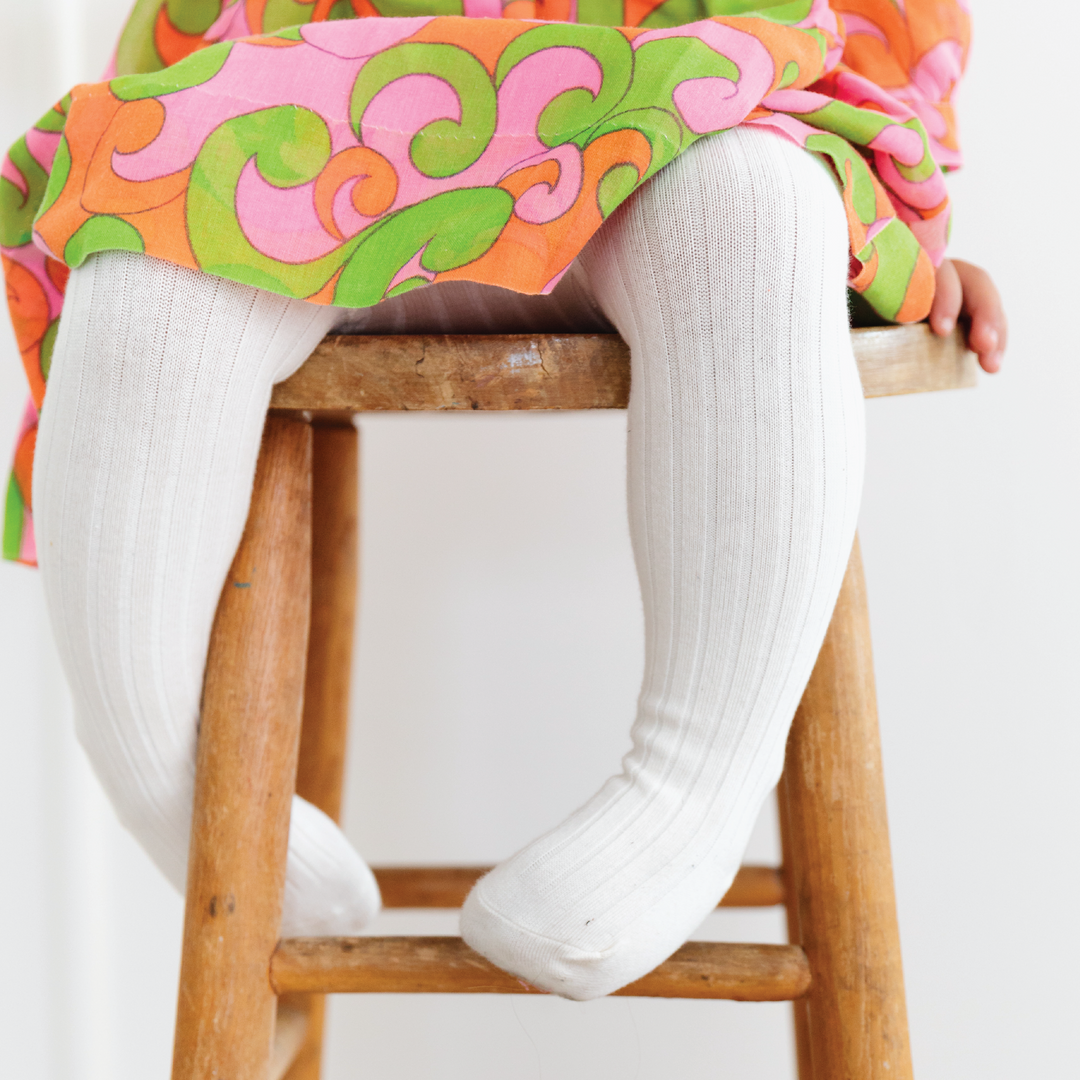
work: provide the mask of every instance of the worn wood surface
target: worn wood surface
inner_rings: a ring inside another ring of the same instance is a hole
[[[478,879],[491,868],[484,867],[375,867],[373,871],[380,887],[384,908],[437,908],[448,909],[461,907],[468,892]],[[784,902],[783,880],[780,871],[772,867],[752,865],[742,867],[728,892],[719,905],[725,907],[757,907],[778,905]]]
[[[911,1064],[899,939],[888,832],[867,607],[860,553],[856,542],[829,630],[792,726],[781,792],[784,802],[785,855],[796,912],[791,925],[810,962],[813,984],[806,998],[806,1032],[813,1080],[912,1080]]]
[[[865,397],[870,398],[954,389],[971,388],[977,385],[978,367],[976,355],[966,349],[962,331],[959,327],[946,337],[936,336],[926,323],[905,326],[865,328],[852,330],[852,339]]]
[[[277,990],[334,993],[543,993],[499,969],[455,937],[362,937],[354,938],[295,938],[281,941],[271,964],[271,978]],[[809,985],[809,972],[803,951],[796,946],[690,942],[647,976],[615,993],[619,996],[718,998],[747,1001],[789,1000],[804,993]]]
[[[313,433],[313,501],[311,621],[297,785],[297,793],[339,821],[348,729],[350,684],[357,599],[358,553],[358,433],[351,425],[344,427],[315,427]]]
[[[268,420],[246,529],[222,592],[212,633],[202,705],[172,1080],[267,1080],[277,1000],[269,979],[269,962],[279,931],[284,888],[290,804],[295,781],[307,643],[310,592],[311,434],[309,426],[287,419]]]
[[[801,939],[798,920],[798,904],[785,902],[787,897],[795,895],[792,879],[791,867],[793,858],[791,850],[791,831],[787,817],[787,801],[784,794],[784,780],[783,775],[777,788],[777,802],[782,850],[782,869],[788,942],[797,945]],[[796,1069],[798,1080],[814,1080],[809,1039],[809,1024],[805,995],[791,1002],[796,1054]]]
[[[577,410],[626,407],[629,393],[629,352],[621,338],[613,334],[557,335],[410,335],[396,336],[328,335],[294,376],[274,387],[273,409],[346,417],[355,412],[429,410]],[[866,397],[975,386],[976,361],[966,349],[959,329],[947,338],[937,338],[925,324],[852,330],[852,338]]]
[[[357,596],[358,560],[358,433],[351,424],[343,427],[315,427],[313,434],[313,499],[311,616],[304,704],[296,791],[337,821],[340,816],[349,717],[348,710]],[[320,1080],[326,1002],[321,995],[290,995],[280,1001],[279,1016],[287,1009],[305,1016],[305,1038],[294,1050],[292,1063],[282,1080]]]

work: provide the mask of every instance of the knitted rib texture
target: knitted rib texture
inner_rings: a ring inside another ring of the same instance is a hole
[[[184,889],[193,793],[195,750],[203,672],[216,604],[246,519],[261,433],[273,383],[297,368],[332,324],[336,313],[128,252],[97,255],[71,275],[40,427],[34,494],[45,596],[63,666],[75,698],[77,733],[121,820],[177,889]],[[334,823],[315,807],[296,797],[293,802],[283,932],[288,934],[349,933],[361,929],[379,907],[375,880]]]
[[[643,597],[646,634],[645,672],[631,744],[620,772],[571,817],[478,882],[461,916],[464,939],[497,964],[544,989],[579,1000],[605,995],[648,972],[686,940],[728,889],[763,801],[780,776],[788,728],[825,633],[852,544],[863,468],[863,402],[848,332],[844,285],[846,258],[843,207],[832,180],[821,164],[770,134],[740,129],[697,143],[611,218],[582,256],[598,304],[630,344],[633,364],[628,443],[630,526]]]

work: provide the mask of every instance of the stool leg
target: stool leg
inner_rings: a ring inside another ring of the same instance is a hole
[[[296,792],[338,821],[340,816],[348,723],[349,694],[356,609],[358,555],[358,433],[353,426],[314,428],[311,627]],[[306,1010],[308,1021],[306,1039],[284,1080],[320,1080],[325,998],[321,995],[285,995],[281,1005]]]
[[[810,961],[813,982],[805,1001],[805,1034],[814,1080],[910,1080],[912,1073],[884,789],[866,599],[861,559],[857,539],[830,627],[793,724],[781,791],[790,904],[796,907],[791,922]]]
[[[267,1080],[274,1029],[276,998],[269,980],[269,962],[279,935],[284,888],[289,819],[298,751],[310,605],[311,429],[306,423],[272,418],[267,421],[247,525],[218,606],[206,672],[199,742],[172,1080]]]
[[[798,907],[794,900],[796,892],[792,878],[793,854],[790,849],[791,841],[791,830],[787,815],[787,800],[784,786],[786,778],[782,777],[777,789],[777,797],[782,845],[782,868],[788,937],[790,943],[797,944],[802,940],[798,922]],[[791,1001],[796,1051],[797,1073],[799,1080],[813,1080],[807,1001],[805,997]]]

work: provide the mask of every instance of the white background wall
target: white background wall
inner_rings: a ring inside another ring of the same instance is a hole
[[[968,169],[951,180],[957,206],[953,252],[991,268],[1006,298],[1014,333],[1005,373],[977,390],[869,403],[870,454],[862,534],[870,584],[893,841],[917,1076],[922,1080],[1075,1078],[1077,935],[1078,589],[1080,352],[1074,330],[1079,232],[1071,201],[1078,163],[1069,102],[1079,17],[1065,0],[1040,5],[1038,24],[1018,25],[1015,4],[986,0],[976,5],[976,47],[960,107]],[[374,862],[484,861],[501,857],[559,818],[613,770],[626,743],[641,655],[639,608],[624,522],[622,414],[367,417],[364,421],[364,578],[347,830]],[[0,741],[0,1033],[5,1075],[34,1080],[152,1080],[167,1077],[182,905],[113,820],[71,737],[69,711],[32,570],[0,565]],[[779,1080],[793,1075],[786,1005],[607,1000],[583,1006],[545,998],[336,998],[326,1078],[518,1080]],[[128,0],[0,0],[0,137],[7,145],[70,86],[100,73]],[[25,390],[7,326],[0,333],[0,454],[12,441]],[[776,912],[714,915],[702,934],[779,940]],[[375,932],[454,932],[452,915],[385,915]],[[767,814],[750,854],[775,858],[775,825]]]

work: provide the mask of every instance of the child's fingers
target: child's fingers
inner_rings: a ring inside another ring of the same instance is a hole
[[[993,373],[1000,369],[1007,342],[1008,326],[1000,296],[989,275],[981,268],[960,260],[952,261],[962,289],[963,299],[962,311],[971,318],[971,328],[968,335],[968,346],[978,354],[980,364],[986,372]]]
[[[935,293],[929,319],[932,330],[941,337],[952,332],[961,310],[963,299],[963,288],[956,268],[951,260],[945,259],[937,269]]]

